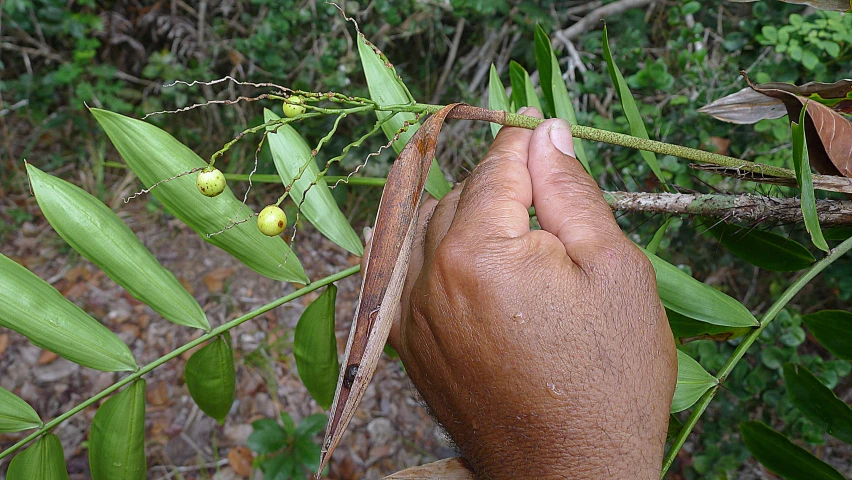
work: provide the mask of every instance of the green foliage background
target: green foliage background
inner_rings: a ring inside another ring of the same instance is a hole
[[[180,109],[206,100],[235,98],[252,90],[223,84],[212,87],[162,86],[175,80],[210,80],[230,75],[245,81],[270,82],[313,91],[333,90],[367,97],[351,27],[335,8],[322,2],[263,1],[207,2],[204,12],[185,2],[115,2],[43,0],[7,0],[2,4],[0,96],[4,132],[1,185],[25,186],[21,159],[30,157],[41,169],[52,170],[69,165],[92,176],[103,196],[120,173],[103,162],[118,159],[84,105],[140,117],[151,111]],[[790,168],[790,136],[787,118],[745,126],[725,124],[696,112],[697,108],[743,87],[738,72],[746,68],[755,81],[830,82],[852,76],[852,15],[822,12],[771,0],[745,4],[715,0],[689,1],[671,0],[651,9],[633,9],[607,20],[616,59],[639,102],[652,138],[709,150],[721,139],[729,141],[730,156]],[[507,85],[509,58],[534,71],[533,27],[538,23],[551,33],[574,22],[559,13],[583,1],[452,0],[447,3],[377,0],[365,7],[353,1],[343,5],[367,35],[390,58],[417,100],[429,102],[435,95],[456,28],[464,28],[457,59],[437,102],[463,101],[484,105],[488,75],[479,66],[496,62]],[[809,446],[825,444],[825,432],[798,414],[778,380],[785,361],[801,362],[831,388],[849,391],[850,362],[833,359],[805,334],[800,315],[816,308],[844,308],[852,294],[852,261],[843,258],[762,334],[757,348],[734,371],[701,423],[701,434],[690,459],[676,467],[685,478],[727,478],[750,457],[736,427],[743,420],[760,419]],[[789,275],[759,271],[725,252],[687,220],[674,219],[659,252],[670,261],[687,263],[697,278],[706,279],[758,311],[789,283]],[[573,40],[588,70],[569,85],[581,124],[622,132],[630,131],[605,71],[600,31],[590,31]],[[262,109],[250,103],[233,107],[213,106],[178,115],[158,115],[150,119],[205,157],[247,126],[262,123]],[[635,150],[585,143],[594,176],[606,190],[654,191],[656,185]],[[684,189],[742,191],[752,188],[769,195],[791,195],[785,188],[757,187],[695,171],[672,157],[659,157],[668,181]],[[440,157],[445,173],[460,175],[473,166],[490,140],[487,124],[467,126],[466,138]],[[734,349],[734,343],[702,340],[683,348],[711,372],[719,368]],[[637,242],[646,243],[664,219],[631,214],[618,220]],[[253,161],[255,146],[247,142],[220,165],[225,171],[247,173]],[[358,134],[361,120],[348,118],[325,151],[334,152]],[[332,118],[313,119],[299,129],[313,143],[331,127]],[[0,224],[0,235],[29,219],[27,212],[13,213]],[[383,175],[392,157],[385,155],[367,169],[368,174]],[[259,172],[275,172],[267,150],[261,151]],[[341,168],[352,170],[364,155],[354,155]],[[377,149],[378,139],[362,151]]]

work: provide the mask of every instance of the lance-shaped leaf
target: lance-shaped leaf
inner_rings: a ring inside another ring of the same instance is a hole
[[[655,269],[659,296],[667,309],[701,322],[730,327],[754,327],[760,325],[752,314],[740,303],[731,297],[715,289],[696,280],[675,266],[641,249],[646,253]]]
[[[787,114],[784,104],[778,99],[761,94],[749,87],[747,87],[735,93],[716,100],[698,109],[698,111],[725,122],[737,124],[754,124],[761,120],[781,118]]]
[[[60,294],[56,289],[22,266],[0,253],[0,326],[12,329],[24,335],[34,344],[81,365],[103,371],[132,371],[138,368],[134,358],[127,346],[113,333]]]
[[[750,87],[746,87],[740,91],[718,99],[703,107],[698,110],[719,120],[737,124],[752,124],[765,119],[776,119],[788,114],[783,102],[778,98],[768,96],[758,92]],[[846,79],[834,83],[810,82],[800,86],[786,83],[773,82],[756,85],[760,89],[774,89],[784,91],[819,102],[835,111],[845,113],[852,113],[852,79]]]
[[[671,222],[674,217],[670,217],[664,221],[664,222],[658,229],[655,233],[651,240],[645,248],[645,249],[649,254],[656,255],[661,242],[664,237],[667,230]]]
[[[335,243],[357,256],[363,256],[363,246],[359,238],[338,206],[331,193],[324,178],[318,178],[319,169],[313,157],[311,149],[297,131],[288,124],[277,127],[269,127],[268,139],[274,163],[284,185],[291,185],[290,195],[296,204],[301,206],[303,214],[318,230]],[[281,118],[267,109],[264,109],[264,121],[268,122]],[[304,192],[308,191],[306,198]]]
[[[678,367],[678,371],[676,388],[672,402],[671,409],[672,414],[688,409],[708,390],[718,385],[718,380],[701,367],[702,366],[688,355],[679,350],[677,351]]]
[[[645,125],[633,96],[622,74],[615,63],[609,44],[607,27],[604,25],[603,34],[603,50],[609,73],[630,126],[631,134],[636,137],[645,139],[649,139]],[[644,150],[639,150],[642,157],[656,176],[665,189],[666,183],[655,154]]]
[[[577,125],[576,114],[560,69],[559,64],[551,45],[549,37],[537,23],[535,30],[535,51],[538,69],[540,76],[540,83],[545,102],[553,116],[564,119],[571,125]],[[576,157],[588,172],[591,172],[586,156],[582,140],[575,138],[574,143]]]
[[[337,352],[337,342],[335,332],[335,304],[337,289],[334,285],[330,285],[323,293],[307,307],[300,318],[295,330],[293,350],[299,375],[311,395],[323,409],[328,409],[332,404],[340,370]]]
[[[801,207],[806,228],[810,234],[813,244],[824,251],[828,252],[829,248],[821,230],[816,209],[816,203],[811,170],[809,160],[809,151],[806,147],[806,137],[803,125],[805,119],[806,109],[800,109],[800,123],[791,123],[793,147],[793,161],[799,186],[801,191]],[[850,149],[852,149],[852,137],[850,138]],[[850,127],[850,135],[852,135],[852,127]]]
[[[209,330],[209,323],[201,307],[179,282],[172,273],[163,267],[137,237],[112,210],[87,192],[68,182],[45,173],[31,165],[26,165],[31,185],[42,212],[55,230],[75,250],[98,266],[112,279],[127,290],[132,296],[148,305],[168,320],[181,325]]]
[[[780,0],[786,3],[802,5],[808,5],[823,10],[830,10],[844,12],[852,11],[852,0]],[[751,3],[759,0],[731,0],[732,2],[743,3]]]
[[[825,310],[803,316],[803,320],[810,331],[823,346],[833,354],[839,358],[847,360],[852,360],[852,313],[846,311],[834,310]]]
[[[760,93],[781,100],[786,108],[790,120],[803,126],[807,141],[807,149],[811,163],[818,172],[827,175],[833,175],[852,176],[852,123],[837,112],[822,104],[779,88],[774,84],[776,88],[765,88],[761,86],[750,84],[751,88]]]
[[[414,101],[389,61],[376,47],[369,43],[363,35],[358,34],[358,50],[368,85],[371,98],[380,105],[397,105],[414,103]],[[397,113],[393,118],[383,124],[382,128],[389,140],[393,138],[403,127],[403,123],[407,121],[413,125],[404,132],[399,135],[398,140],[392,144],[397,154],[401,151],[418,129],[415,113]],[[450,191],[450,186],[444,177],[436,161],[432,161],[426,188],[433,197],[440,199]],[[388,112],[375,112],[380,120],[392,115]]]
[[[542,112],[542,107],[531,81],[530,77],[525,68],[513,60],[509,64],[510,74],[510,78],[512,87],[511,102],[516,111],[525,106],[533,107]]]
[[[667,309],[666,312],[670,327],[675,337],[683,344],[699,340],[704,340],[725,341],[740,337],[751,331],[751,327],[736,327],[715,325],[699,321]]]
[[[768,469],[788,480],[844,480],[845,477],[832,467],[819,459],[803,448],[795,444],[782,434],[777,432],[761,422],[750,421],[740,424],[740,430],[745,444],[754,457]]]
[[[501,81],[494,65],[492,64],[490,69],[489,86],[488,109],[510,112],[510,107],[509,100],[506,95],[505,88]],[[492,134],[495,138],[502,127],[501,125],[494,123],[490,123]]]
[[[40,438],[32,445],[15,457],[10,463],[6,476],[6,480],[68,480],[69,476],[67,472],[62,445],[58,437],[48,432]]]
[[[840,399],[825,385],[803,366],[787,362],[784,366],[784,379],[788,393],[794,404],[804,416],[827,431],[831,435],[847,443],[852,444],[852,408]]]
[[[184,374],[189,392],[195,402],[203,412],[215,419],[222,425],[234,402],[236,391],[236,376],[229,334],[215,338],[204,347],[195,352],[186,363]]]
[[[701,222],[699,227],[709,234],[718,239],[725,248],[736,256],[758,267],[768,270],[784,272],[793,272],[808,268],[816,259],[803,245],[789,238],[766,231],[726,224],[708,220]]]
[[[36,411],[28,404],[23,400],[4,388],[0,387],[0,433],[9,432],[16,432],[35,428],[39,428],[43,425]]]
[[[98,408],[91,426],[89,441],[89,458],[92,480],[144,480],[146,476],[146,459],[144,446],[145,424],[145,390],[146,382],[140,378],[119,393],[111,397]]]
[[[226,251],[257,272],[272,279],[305,283],[309,282],[299,261],[281,237],[269,237],[261,233],[255,222],[245,222],[222,231],[235,220],[242,220],[252,215],[251,210],[236,198],[229,188],[214,198],[205,197],[196,189],[196,175],[185,175],[157,185],[151,192],[169,211],[198,233],[206,241]],[[103,110],[90,109],[118,151],[147,189],[156,183],[207,165],[201,158],[166,132],[148,123]],[[221,232],[210,237],[206,235]]]
[[[431,116],[407,145],[394,164],[388,176],[380,203],[373,235],[371,251],[367,259],[358,306],[355,313],[330,414],[330,420],[323,444],[320,470],[325,467],[342,436],[369,384],[388,337],[393,319],[398,309],[404,281],[407,272],[417,219],[417,215],[428,173],[428,166],[434,155],[439,131],[444,120],[454,109],[460,111],[452,118],[474,118],[490,121],[503,114],[465,105],[451,104]]]

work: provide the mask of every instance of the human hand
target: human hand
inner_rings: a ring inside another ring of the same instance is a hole
[[[503,128],[486,156],[465,183],[438,202],[431,198],[424,202],[401,303],[401,313],[389,336],[415,386],[480,478],[659,478],[671,400],[676,382],[676,358],[673,337],[657,294],[654,270],[645,256],[620,231],[596,184],[575,159],[569,124],[561,120],[547,120],[534,131],[517,128]],[[535,206],[541,230],[530,231],[528,207]],[[524,113],[541,117],[534,108]]]

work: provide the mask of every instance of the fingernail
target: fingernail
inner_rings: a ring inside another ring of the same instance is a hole
[[[523,114],[531,107],[525,106],[524,106],[517,110],[516,114]]]
[[[570,126],[568,122],[562,119],[554,121],[549,130],[549,135],[551,142],[558,150],[567,155],[575,156],[574,144]]]
[[[365,244],[369,244],[371,240],[373,235],[373,229],[369,227],[364,227],[363,231],[363,235],[365,240]]]

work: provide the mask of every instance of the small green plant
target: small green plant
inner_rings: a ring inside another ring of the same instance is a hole
[[[316,414],[306,417],[296,426],[291,416],[286,412],[281,412],[281,423],[270,417],[252,422],[253,433],[249,436],[247,446],[257,454],[253,464],[255,468],[260,468],[264,475],[265,480],[305,479],[306,474],[316,472],[319,467],[320,447],[315,438],[325,427],[328,417],[324,414]]]
[[[835,12],[821,11],[807,17],[792,13],[788,18],[789,24],[779,27],[769,25],[763,26],[759,40],[763,45],[774,46],[777,53],[786,55],[809,70],[819,72],[824,71],[829,64],[849,62],[852,57],[852,15]]]

